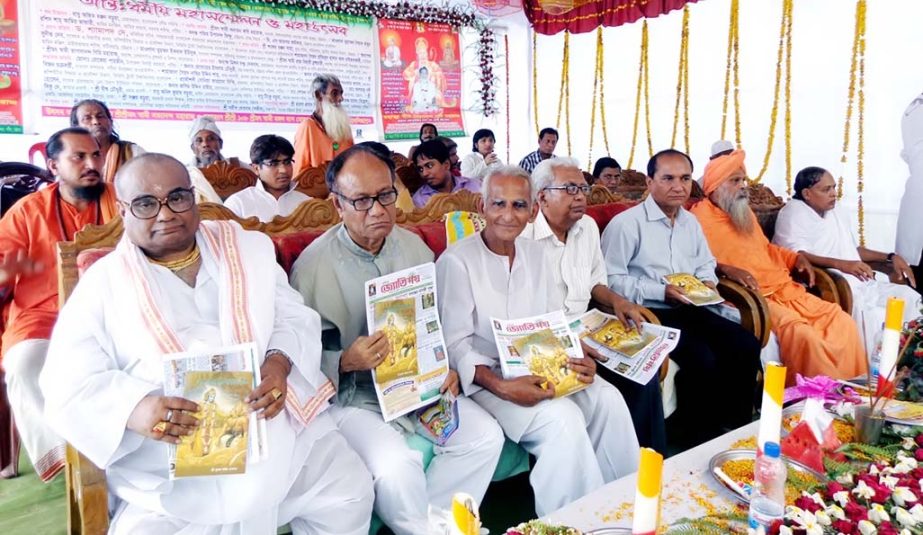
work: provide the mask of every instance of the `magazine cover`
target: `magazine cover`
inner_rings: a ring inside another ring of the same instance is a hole
[[[199,404],[199,411],[192,415],[199,419],[199,425],[193,434],[183,437],[176,449],[175,477],[233,474],[245,473],[248,444],[249,415],[245,400],[252,388],[253,376],[251,372],[207,372],[191,371],[186,374],[183,397]]]
[[[437,403],[421,409],[417,411],[417,418],[415,422],[415,428],[420,435],[441,446],[445,444],[454,432],[458,429],[459,421],[457,399],[449,392],[445,392]]]
[[[599,364],[630,380],[643,385],[648,383],[658,372],[663,362],[680,341],[680,330],[644,322],[639,329],[627,329],[616,317],[594,309],[589,311],[570,323],[570,329],[588,345],[606,359]]]
[[[227,374],[220,387],[227,387],[227,393],[220,396],[220,402],[227,404],[232,395],[242,401],[261,381],[255,343],[208,348],[163,355],[163,395],[184,397],[201,405],[206,404],[206,398],[215,398],[210,403],[217,403],[219,392],[217,388],[210,394],[206,385],[218,374]],[[221,415],[236,421],[238,430],[243,422],[238,418],[242,416],[249,422],[244,434],[224,433],[225,427],[216,430],[211,424],[210,439],[203,442],[199,432],[191,436],[198,436],[199,446],[193,447],[192,442],[184,442],[179,445],[169,445],[167,460],[171,478],[198,475],[217,475],[243,473],[226,470],[203,473],[188,473],[188,464],[179,472],[186,475],[177,475],[177,456],[180,447],[185,446],[184,455],[192,451],[202,452],[202,444],[208,443],[208,451],[216,451],[212,446],[212,438],[219,447],[221,435],[213,436],[215,432],[223,432],[225,447],[243,447],[246,453],[241,458],[245,465],[257,463],[268,458],[269,453],[265,420],[258,419],[256,413],[248,413],[245,406],[226,408],[220,414],[215,411],[211,418]],[[246,386],[231,387],[240,383],[246,377]],[[208,416],[203,409],[203,415],[195,415],[200,419]],[[230,434],[234,434],[233,440],[229,440]]]
[[[413,297],[409,298],[380,301],[374,304],[375,316],[375,331],[383,331],[388,339],[391,349],[390,354],[375,370],[375,380],[380,384],[387,383],[401,378],[417,376],[419,372],[416,343],[416,301]]]
[[[515,320],[503,320],[492,318],[495,338],[500,356],[501,370],[505,378],[536,375],[546,378],[555,390],[555,397],[563,397],[588,387],[587,383],[579,381],[575,372],[567,367],[569,358],[580,358],[584,356],[577,338],[568,327],[563,311],[558,311],[548,314]]]
[[[675,274],[667,275],[663,277],[663,282],[681,288],[684,292],[684,298],[691,304],[698,306],[705,306],[724,302],[724,299],[714,290],[692,275],[687,273],[677,273]]]
[[[383,331],[387,337],[390,345],[390,353],[378,367],[372,371],[376,393],[384,420],[389,421],[440,400],[440,389],[449,372],[448,361],[438,311],[435,266],[432,262],[366,281],[365,288],[368,333]]]

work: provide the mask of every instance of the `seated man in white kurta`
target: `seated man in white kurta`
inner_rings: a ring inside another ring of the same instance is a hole
[[[860,325],[860,332],[867,336],[865,343],[868,355],[874,354],[885,317],[885,306],[889,295],[905,299],[904,322],[920,316],[921,296],[912,288],[916,286],[913,272],[905,260],[897,254],[880,252],[859,246],[846,217],[836,206],[837,197],[835,180],[830,173],[820,167],[808,167],[796,174],[794,198],[783,207],[778,215],[773,242],[783,247],[805,254],[813,264],[834,269],[842,273],[848,282],[853,296],[852,316]],[[907,282],[909,285],[891,283],[885,274],[873,271],[866,262],[886,262],[892,269],[897,279]]]
[[[109,491],[116,501],[110,534],[210,533],[274,533],[279,525],[290,523],[295,533],[368,533],[373,497],[371,478],[326,411],[335,389],[320,371],[320,321],[317,313],[303,305],[274,260],[273,247],[266,235],[245,231],[233,222],[201,222],[186,168],[178,161],[166,155],[146,153],[120,168],[117,183],[125,232],[115,251],[94,264],[86,273],[58,317],[40,382],[45,398],[45,414],[52,428],[106,472]],[[168,447],[197,429],[196,403],[180,397],[164,396],[162,354],[254,342],[260,357],[262,381],[248,396],[249,407],[267,422],[269,459],[247,466],[245,475],[208,476],[170,480],[168,468]]]
[[[449,247],[437,262],[439,304],[450,361],[459,373],[463,390],[497,419],[508,437],[537,457],[529,479],[536,496],[536,513],[545,515],[611,481],[636,471],[639,457],[639,447],[629,411],[619,391],[604,381],[594,379],[596,370],[593,358],[570,359],[568,366],[578,374],[578,379],[589,384],[588,388],[564,398],[553,399],[554,392],[543,377],[529,376],[506,380],[502,378],[490,318],[515,319],[551,312],[548,287],[554,283],[542,246],[531,239],[519,237],[526,225],[536,214],[529,175],[517,166],[502,166],[488,173],[483,185],[482,213],[487,221],[486,229]]]
[[[251,168],[257,175],[258,179],[255,185],[237,192],[226,199],[225,206],[241,217],[256,217],[262,222],[270,222],[276,216],[289,216],[301,203],[311,200],[309,196],[295,189],[293,166],[294,148],[287,139],[274,135],[262,135],[255,139],[250,147]]]
[[[458,396],[459,426],[444,445],[435,447],[435,457],[424,473],[421,454],[407,445],[404,437],[414,433],[410,415],[385,423],[377,400],[371,370],[390,357],[391,347],[384,331],[367,332],[364,286],[368,280],[432,261],[433,253],[416,234],[395,225],[396,179],[393,161],[363,143],[346,150],[329,164],[326,179],[342,222],[327,231],[304,250],[292,268],[291,283],[320,314],[323,322],[323,370],[337,386],[338,396],[330,412],[348,441],[365,462],[375,481],[375,511],[395,534],[428,534],[428,504],[449,510],[454,492],[465,492],[481,502],[495,469],[505,440],[497,422],[477,404],[463,396]],[[452,370],[441,388],[458,394],[458,375]]]

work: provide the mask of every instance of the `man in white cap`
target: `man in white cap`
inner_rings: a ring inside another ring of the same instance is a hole
[[[225,158],[220,152],[223,147],[223,141],[220,130],[217,125],[214,118],[210,116],[201,116],[194,120],[189,131],[190,142],[194,157],[186,166],[196,193],[197,202],[211,202],[221,204],[222,200],[199,169],[220,161],[227,161],[234,166],[241,166],[237,158]]]

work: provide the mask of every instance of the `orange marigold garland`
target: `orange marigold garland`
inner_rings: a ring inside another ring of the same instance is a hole
[[[773,104],[771,109],[769,133],[767,140],[767,147],[762,166],[756,178],[751,181],[759,184],[767,171],[775,139],[775,130],[778,113],[780,88],[782,79],[783,59],[784,59],[786,95],[790,94],[791,70],[791,41],[793,0],[783,0],[783,7],[779,38],[779,45],[777,53],[776,75],[775,79]],[[791,195],[791,183],[790,168],[786,168],[786,175],[787,193]],[[786,140],[786,146],[790,152],[790,120],[787,120],[788,125],[785,132]],[[790,117],[790,103],[786,102],[786,117]],[[790,155],[786,155],[787,167],[790,163]],[[783,52],[787,50],[783,57]]]
[[[854,107],[857,108],[858,121],[856,126],[857,132],[857,155],[858,230],[860,245],[865,245],[865,231],[863,195],[864,191],[864,122],[865,92],[864,88],[865,76],[866,24],[866,15],[867,5],[866,0],[857,0],[856,6],[854,36],[850,68],[846,115],[845,119],[841,160],[843,164],[847,163],[847,156],[849,151],[853,112]],[[838,182],[838,198],[842,198],[844,191],[844,179],[841,172]],[[858,91],[858,98],[856,103],[855,95]]]
[[[570,57],[569,32],[565,30],[564,34],[563,57],[561,76],[561,82],[556,122],[556,127],[560,130],[560,126],[562,107],[563,104],[565,119],[565,125],[567,132],[567,138],[568,155],[571,155],[571,143],[569,93],[570,86],[569,81],[569,69]]]
[[[721,138],[726,140],[726,131],[727,113],[732,75],[733,71],[733,79],[735,127],[735,142],[739,148],[741,144],[739,86],[739,65],[738,61],[739,51],[739,0],[732,0],[731,3],[728,36],[727,54],[722,113]]]
[[[689,12],[689,8],[687,3],[683,9],[683,16],[681,34],[681,39],[675,101],[673,127],[670,147],[675,147],[677,135],[681,98],[683,102],[684,132],[685,150],[687,154],[690,152],[689,141],[689,119],[688,94],[689,96],[688,62]]]
[[[603,141],[606,150],[606,154],[609,154],[609,147],[606,122],[604,88],[604,45],[602,27],[597,27],[597,36],[593,94],[591,108],[588,163],[587,168],[591,170],[595,133],[596,105],[598,96],[599,100],[600,114],[600,122],[602,127]]]
[[[630,153],[627,169],[631,169],[634,157],[636,145],[641,105],[642,88],[643,90],[648,142],[650,154],[653,154],[650,130],[649,105],[648,74],[648,53],[649,41],[647,20],[643,20],[640,53],[638,78],[636,96],[636,107]]]

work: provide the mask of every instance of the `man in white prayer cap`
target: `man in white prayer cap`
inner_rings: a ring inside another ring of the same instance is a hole
[[[223,138],[214,118],[210,116],[200,116],[193,121],[189,131],[190,145],[194,157],[186,166],[196,193],[197,202],[211,202],[221,204],[223,199],[217,194],[200,169],[220,161],[227,161],[234,166],[241,166],[237,158],[226,158],[220,153],[223,146]]]

